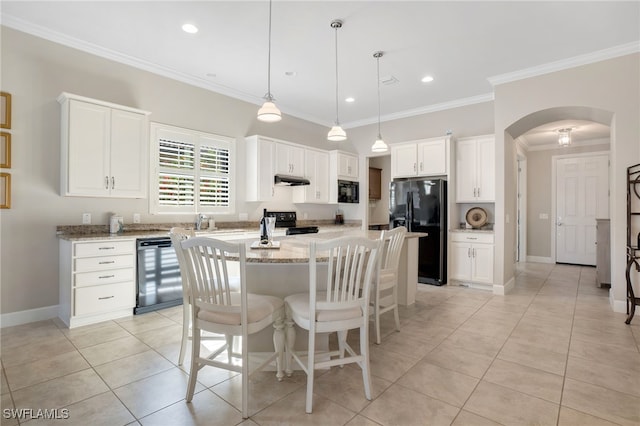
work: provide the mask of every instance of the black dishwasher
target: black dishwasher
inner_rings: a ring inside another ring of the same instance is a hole
[[[182,304],[183,300],[182,287],[179,264],[176,254],[169,237],[158,237],[154,238],[145,238],[137,239],[137,283],[136,306],[133,314],[140,314]]]

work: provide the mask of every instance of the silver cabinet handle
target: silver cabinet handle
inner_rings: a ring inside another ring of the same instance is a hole
[[[471,249],[469,246],[468,251],[468,257],[471,257]]]
[[[112,296],[99,297],[98,300],[104,300],[114,298],[113,294]]]
[[[420,162],[420,171],[423,171],[423,162]]]
[[[112,188],[110,189],[114,189],[115,187],[115,177],[112,176],[111,179]]]
[[[99,247],[99,250],[111,250],[116,248],[113,246],[102,246],[104,247]]]
[[[105,279],[112,278],[116,275],[107,275],[103,276],[99,276],[99,279]]]
[[[102,265],[105,264],[113,264],[116,262],[114,261],[102,261],[98,263]]]
[[[480,197],[480,188],[477,188],[477,197]]]
[[[107,176],[105,176],[105,189],[109,189],[109,177]]]
[[[472,250],[473,256],[475,259],[476,255],[476,249],[474,248]]]

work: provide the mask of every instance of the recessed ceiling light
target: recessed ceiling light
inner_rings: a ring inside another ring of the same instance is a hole
[[[345,102],[346,102],[350,103],[355,102],[355,98],[351,97],[347,97],[345,100]]]
[[[428,75],[424,77],[420,80],[425,83],[430,82],[431,82],[435,79],[432,76]]]
[[[195,25],[187,23],[182,26],[182,30],[188,33],[193,34],[197,33],[198,32],[198,28]]]

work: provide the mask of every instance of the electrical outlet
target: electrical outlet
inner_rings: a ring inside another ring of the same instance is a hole
[[[89,213],[83,213],[82,218],[82,224],[91,224],[91,214]]]
[[[140,223],[140,214],[138,213],[134,213],[133,216],[133,223],[135,224]]]

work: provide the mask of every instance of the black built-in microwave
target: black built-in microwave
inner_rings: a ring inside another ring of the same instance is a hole
[[[359,203],[359,184],[358,182],[343,180],[338,180],[338,203]]]

